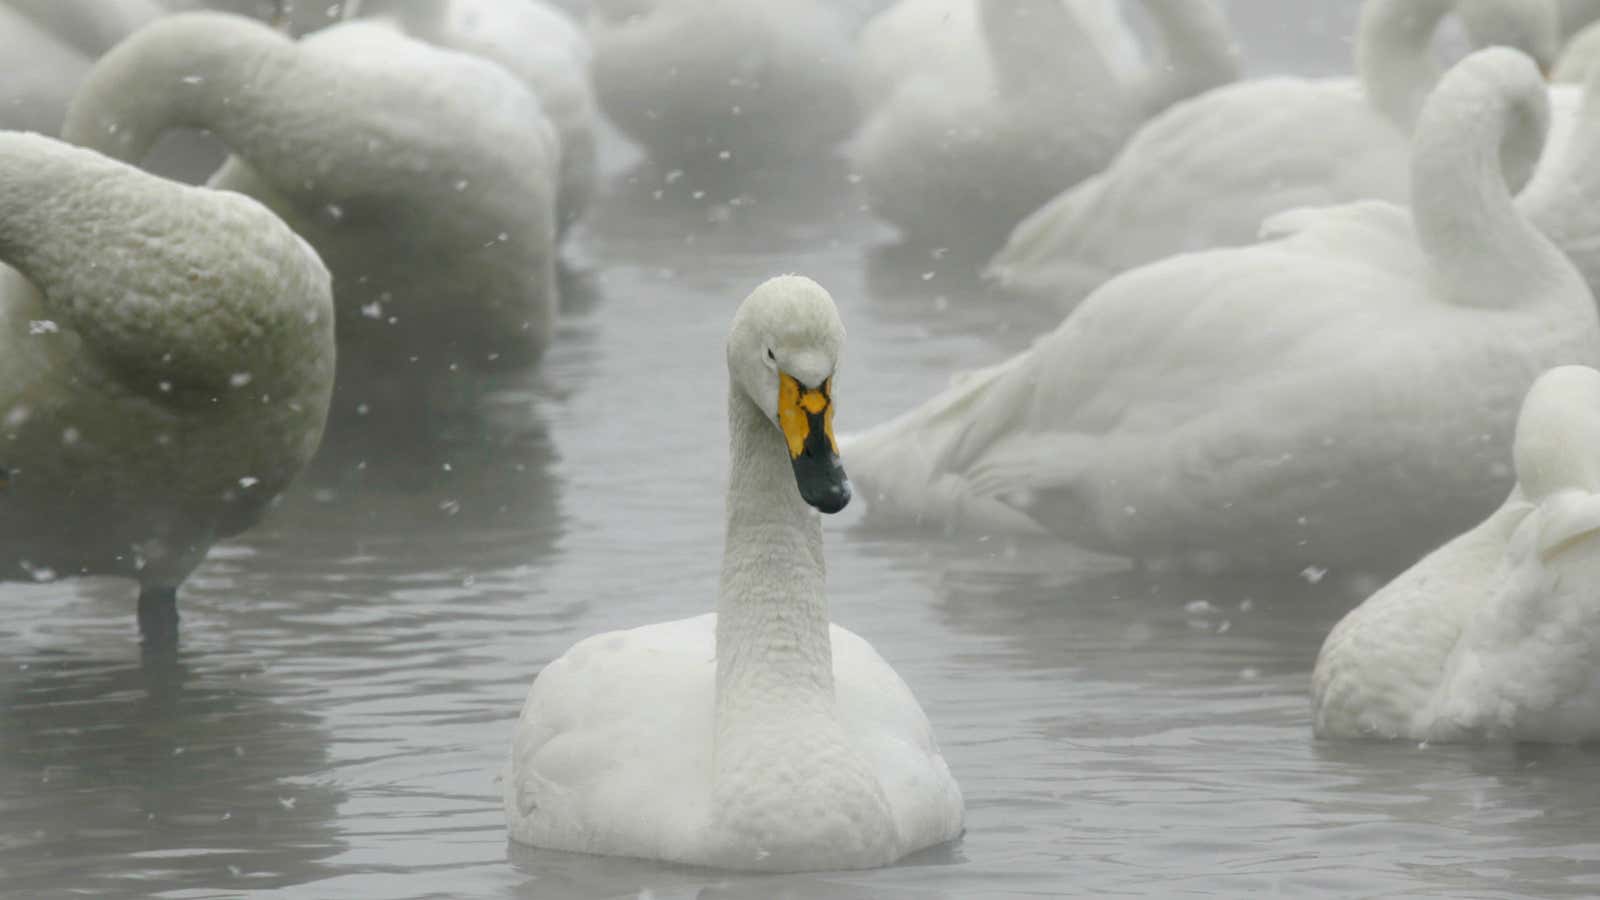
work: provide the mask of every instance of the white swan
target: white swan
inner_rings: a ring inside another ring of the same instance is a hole
[[[888,99],[902,82],[925,72],[940,71],[947,82],[985,84],[992,90],[994,75],[985,36],[978,14],[978,0],[899,0],[870,19],[858,36],[860,64],[856,83],[863,107],[869,110]],[[1141,76],[1139,41],[1121,14],[1120,0],[1062,0],[1068,13],[1074,17],[1094,56],[1104,61],[1106,67],[1118,80],[1133,81]]]
[[[683,168],[694,172],[748,174],[788,159],[824,156],[856,126],[857,110],[852,91],[854,52],[848,20],[830,3],[819,0],[593,0],[588,33],[595,52],[594,80],[601,107],[627,136],[643,146],[658,166]]]
[[[1050,532],[1093,549],[1136,557],[1279,567],[1400,564],[1481,517],[1509,487],[1503,459],[1520,399],[1537,374],[1550,366],[1600,359],[1595,303],[1572,264],[1516,211],[1506,183],[1521,184],[1536,161],[1547,116],[1544,82],[1526,56],[1499,47],[1470,56],[1447,75],[1424,109],[1413,145],[1412,211],[1376,202],[1285,214],[1270,224],[1282,237],[1262,244],[1179,256],[1125,273],[1106,283],[1030,350],[973,376],[912,411],[847,443],[854,473],[874,513],[952,527]]]
[[[516,841],[557,849],[755,870],[843,869],[879,866],[960,834],[962,797],[934,741],[929,722],[905,684],[865,640],[828,622],[821,527],[816,511],[837,512],[850,499],[832,439],[832,384],[845,333],[830,296],[810,279],[786,275],[761,284],[739,307],[729,337],[731,467],[722,576],[716,613],[590,637],[544,668],[530,690],[512,744],[503,797],[511,834]]]
[[[145,0],[0,0],[0,93],[0,128],[57,134],[74,91],[93,60],[123,36],[162,13],[158,6]]]
[[[411,36],[441,47],[472,53],[502,65],[533,91],[560,137],[561,183],[558,202],[563,228],[575,222],[589,205],[596,177],[596,104],[590,81],[592,51],[581,29],[566,13],[557,8],[535,0],[450,0],[425,5],[412,0],[346,0],[348,10],[358,10],[361,15],[392,18]]]
[[[1600,66],[1587,66],[1583,85],[1559,84],[1552,87],[1552,99],[1576,104],[1577,108],[1563,143],[1553,145],[1528,186],[1518,197],[1518,204],[1525,214],[1571,258],[1593,290],[1600,289],[1600,172],[1594,164],[1600,149]],[[1600,31],[1592,29],[1589,33],[1600,39]]]
[[[1600,658],[1600,501],[1600,371],[1570,365],[1544,373],[1529,392],[1517,425],[1514,452],[1518,484],[1504,504],[1481,524],[1434,551],[1345,616],[1324,642],[1312,679],[1313,726],[1318,736],[1438,741],[1527,740],[1570,742],[1600,738]]]
[[[1556,50],[1556,18],[1548,0],[1366,0],[1358,29],[1355,58],[1361,79],[1270,77],[1224,86],[1177,105],[1141,127],[1104,171],[1064,192],[1017,225],[985,274],[1006,288],[1070,308],[1113,274],[1179,253],[1254,242],[1265,217],[1287,209],[1373,199],[1401,202],[1406,198],[1409,135],[1422,101],[1440,77],[1431,46],[1438,25],[1455,9],[1476,45],[1514,45],[1548,64]]]
[[[977,7],[946,25],[916,10],[889,9],[887,23],[868,24],[881,34],[863,45],[880,57],[863,63],[867,71],[892,72],[906,64],[881,58],[886,53],[906,54],[901,31],[918,45],[935,43],[946,26],[980,29],[988,53],[960,52],[955,64],[941,64],[938,52],[913,70],[862,89],[869,95],[887,90],[850,146],[850,155],[862,177],[872,209],[914,242],[988,254],[999,244],[1014,224],[1057,192],[1100,170],[1139,123],[1176,100],[1235,78],[1236,60],[1223,16],[1211,0],[1144,0],[1162,37],[1166,60],[1152,65],[1145,77],[1126,83],[1101,51],[1087,20],[1058,0],[969,0]],[[935,0],[934,11],[949,4]]]
[[[64,137],[127,161],[138,161],[165,129],[185,125],[210,129],[235,155],[210,179],[213,186],[242,191],[268,204],[315,246],[334,274],[342,368],[440,376],[461,367],[493,367],[529,363],[550,340],[556,311],[555,203],[559,146],[532,93],[501,67],[472,55],[429,46],[380,23],[352,22],[325,29],[296,43],[261,23],[226,14],[190,13],[163,18],[136,33],[97,62],[70,109]]]
[[[249,527],[308,461],[319,443],[334,378],[333,312],[329,276],[314,252],[271,212],[247,198],[161,180],[94,153],[36,135],[0,131],[0,306],[0,580],[44,579],[82,574],[118,575],[139,581],[141,623],[152,638],[176,626],[174,592],[215,541]]]

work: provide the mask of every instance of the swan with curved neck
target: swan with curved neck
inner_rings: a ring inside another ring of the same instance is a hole
[[[987,275],[1007,288],[1070,308],[1114,274],[1179,253],[1254,242],[1264,219],[1285,209],[1376,199],[1400,202],[1408,196],[1409,137],[1422,102],[1441,76],[1430,45],[1442,23],[1453,11],[1477,46],[1505,45],[1524,50],[1547,65],[1555,48],[1555,17],[1546,0],[1370,0],[1363,6],[1355,48],[1359,86],[1348,79],[1263,78],[1222,87],[1178,105],[1149,122],[1130,139],[1104,171],[1065,192],[1018,224],[989,266]]]
[[[864,640],[828,621],[819,511],[836,513],[851,497],[832,437],[834,377],[845,334],[830,296],[810,279],[787,275],[761,284],[738,309],[727,344],[731,453],[723,568],[715,614],[590,637],[544,668],[531,688],[513,739],[504,800],[513,839],[549,848],[753,870],[785,871],[874,867],[959,835],[964,807],[924,715],[904,683]]]
[[[0,263],[0,304],[0,470],[0,581],[99,573],[134,578],[141,586],[140,612],[148,636],[159,637],[175,628],[174,592],[215,541],[249,528],[311,457],[320,439],[334,377],[333,315],[329,276],[313,251],[275,216],[251,199],[167,182],[82,149],[34,135],[0,132]]]
[[[1544,84],[1534,64],[1516,51],[1498,48],[1473,54],[1449,72],[1422,111],[1414,147],[1412,211],[1377,202],[1288,213],[1268,223],[1271,241],[1174,257],[1112,278],[1029,351],[973,376],[901,417],[845,443],[855,475],[877,514],[944,526],[1051,533],[1096,550],[1149,559],[1297,571],[1306,566],[1381,566],[1400,563],[1482,517],[1509,488],[1503,460],[1520,400],[1538,373],[1552,366],[1600,359],[1600,328],[1588,289],[1565,256],[1518,212],[1509,194],[1534,165],[1548,114]]]
[[[326,260],[335,277],[342,368],[396,375],[513,366],[533,360],[551,337],[556,307],[554,250],[557,141],[535,98],[501,66],[412,40],[379,23],[347,23],[321,31],[297,43],[264,25],[232,15],[197,13],[166,17],[136,33],[96,63],[70,110],[64,137],[126,161],[138,162],[165,130],[187,126],[213,131],[234,154],[210,183],[257,197],[285,218]]]
[[[367,0],[345,6],[348,18],[358,15],[395,21],[411,36],[445,48],[471,53],[501,65],[522,81],[536,96],[560,137],[561,184],[557,203],[563,229],[575,222],[589,205],[596,177],[596,103],[590,83],[591,49],[581,29],[561,9],[536,0]]]
[[[919,45],[947,42],[950,24],[917,8],[924,4],[942,5],[946,0],[903,0],[866,27],[864,72],[880,83],[861,85],[863,95],[885,94],[850,147],[874,211],[901,230],[910,241],[974,252],[990,253],[1017,222],[1045,198],[1100,170],[1141,121],[1170,103],[1233,79],[1238,63],[1222,13],[1211,0],[1147,0],[1144,4],[1162,41],[1165,61],[1151,64],[1145,76],[1127,84],[1098,51],[1081,18],[1059,0],[975,0],[971,28],[982,35],[963,55],[982,58],[941,64],[941,55],[915,52]]]
[[[1313,727],[1321,737],[1459,741],[1583,741],[1600,736],[1600,701],[1591,688],[1599,676],[1592,650],[1600,635],[1600,605],[1595,601],[1600,570],[1600,382],[1600,372],[1584,366],[1566,366],[1544,373],[1530,390],[1521,411],[1513,447],[1517,484],[1502,506],[1479,525],[1432,552],[1346,615],[1325,639],[1312,678]]]

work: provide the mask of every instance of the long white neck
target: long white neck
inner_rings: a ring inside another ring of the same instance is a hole
[[[1440,77],[1441,70],[1433,55],[1432,42],[1441,22],[1456,6],[1456,0],[1368,0],[1363,6],[1357,32],[1355,55],[1356,70],[1369,103],[1398,127],[1408,133],[1413,129],[1423,102]]]
[[[1516,51],[1499,48],[1473,54],[1448,74],[1422,111],[1412,147],[1412,210],[1418,240],[1453,302],[1475,306],[1505,308],[1550,297],[1553,292],[1583,296],[1582,282],[1566,257],[1516,209],[1511,192],[1522,187],[1538,161],[1550,117],[1544,82],[1532,62]]]
[[[1152,61],[1141,92],[1141,105],[1147,115],[1153,115],[1178,101],[1232,81],[1238,77],[1238,54],[1226,17],[1211,0],[1142,0],[1160,47],[1160,53]]]
[[[730,743],[769,733],[787,721],[834,717],[834,688],[820,518],[798,495],[782,434],[736,386],[730,393],[731,472],[727,503],[726,541],[718,604],[716,643],[716,732],[719,757]]]
[[[242,17],[215,13],[188,13],[166,17],[138,31],[96,63],[72,102],[62,134],[65,139],[126,162],[139,163],[165,131],[184,126],[212,131],[235,152],[265,143],[286,123],[278,121],[280,113],[319,86],[290,79],[295,70],[295,45],[287,37],[260,23]]]

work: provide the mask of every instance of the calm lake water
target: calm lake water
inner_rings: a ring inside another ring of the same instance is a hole
[[[183,644],[177,659],[141,660],[128,584],[81,581],[0,588],[0,894],[8,896],[718,898],[968,898],[1078,895],[1555,897],[1600,894],[1600,754],[1577,748],[1475,749],[1315,742],[1310,735],[1306,682],[1323,634],[1375,582],[1341,573],[1244,580],[1142,573],[1055,547],[865,530],[858,508],[826,521],[833,618],[871,640],[921,698],[969,802],[966,837],[892,868],[858,873],[752,877],[519,848],[506,842],[496,778],[527,686],[542,665],[583,635],[711,609],[720,557],[726,444],[723,336],[734,307],[757,281],[784,270],[814,275],[835,293],[851,336],[836,390],[840,430],[860,429],[925,397],[955,371],[999,359],[1050,323],[1050,316],[986,294],[927,255],[875,252],[888,234],[868,219],[845,169],[835,165],[764,182],[732,205],[652,173],[618,174],[573,248],[564,329],[539,372],[463,390],[482,397],[468,409],[417,415],[407,430],[358,421],[258,530],[218,548],[182,592]]]

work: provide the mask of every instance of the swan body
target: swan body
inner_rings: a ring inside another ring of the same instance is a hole
[[[1600,736],[1600,669],[1594,648],[1600,645],[1600,464],[1600,371],[1569,365],[1544,373],[1530,390],[1516,429],[1515,456],[1518,484],[1502,506],[1477,526],[1434,551],[1344,617],[1324,643],[1312,678],[1315,733],[1323,737],[1405,739],[1423,741],[1583,741]]]
[[[1507,186],[1522,184],[1537,159],[1547,113],[1544,85],[1532,63],[1513,50],[1476,53],[1451,71],[1424,109],[1413,152],[1413,211],[1374,201],[1284,214],[1268,224],[1276,240],[1185,255],[1129,271],[1107,282],[1029,351],[965,379],[917,409],[846,442],[853,471],[875,515],[953,528],[1048,532],[1093,549],[1134,557],[1240,567],[1368,565],[1402,562],[1481,517],[1509,487],[1503,454],[1521,398],[1538,373],[1554,365],[1595,361],[1600,345],[1593,300],[1571,263],[1515,210]]]
[[[817,0],[595,0],[587,28],[594,51],[594,81],[600,104],[612,121],[660,167],[712,173],[750,173],[787,159],[824,156],[856,126],[857,110],[852,91],[855,58],[849,21],[831,4]]]
[[[367,0],[361,6],[362,12],[394,17],[409,35],[436,45],[481,56],[505,67],[534,93],[560,138],[561,181],[558,202],[563,228],[577,220],[588,206],[596,178],[596,103],[589,79],[593,53],[581,28],[559,8],[531,0],[456,0],[429,5],[410,0]]]
[[[879,98],[851,147],[851,156],[863,179],[872,208],[913,242],[991,252],[1013,225],[1053,194],[1100,170],[1142,120],[1178,100],[1234,78],[1237,64],[1224,19],[1213,3],[1194,0],[1149,0],[1145,3],[1164,38],[1165,64],[1152,64],[1143,78],[1127,79],[1124,65],[1104,54],[1109,28],[1057,0],[970,0],[964,8],[945,0],[904,0],[866,28],[863,96]]]
[[[249,528],[311,457],[321,436],[334,378],[333,313],[329,275],[314,252],[272,213],[250,198],[168,182],[80,148],[35,135],[0,131],[0,315],[0,556],[0,581],[90,574],[132,577],[147,592],[173,592],[217,540]]]
[[[716,613],[590,637],[544,668],[530,690],[513,738],[503,797],[511,835],[518,841],[556,849],[649,858],[735,869],[786,871],[876,867],[960,834],[963,805],[925,716],[905,684],[864,639],[828,622],[819,510],[836,512],[849,498],[832,446],[830,390],[844,334],[830,297],[811,280],[786,275],[763,284],[742,304],[729,337],[731,466],[723,572]]]
[[[334,275],[342,370],[435,375],[458,367],[491,368],[530,363],[550,339],[556,308],[555,204],[559,145],[538,101],[514,76],[487,60],[413,40],[381,22],[350,22],[319,31],[297,43],[262,24],[226,14],[190,13],[163,18],[136,33],[96,63],[70,110],[64,136],[120,159],[138,161],[163,131],[183,124],[216,133],[233,154],[209,183],[263,200],[316,248]]]
[[[1267,216],[1300,206],[1325,206],[1365,199],[1404,202],[1408,189],[1409,135],[1422,100],[1441,74],[1432,57],[1431,41],[1441,21],[1455,9],[1478,45],[1504,44],[1521,48],[1547,64],[1556,48],[1556,18],[1544,0],[1367,0],[1356,39],[1359,81],[1343,78],[1265,78],[1223,86],[1179,104],[1150,120],[1131,138],[1105,170],[1067,190],[1018,224],[988,267],[987,275],[1006,288],[1071,308],[1113,274],[1179,253],[1254,242]]]

